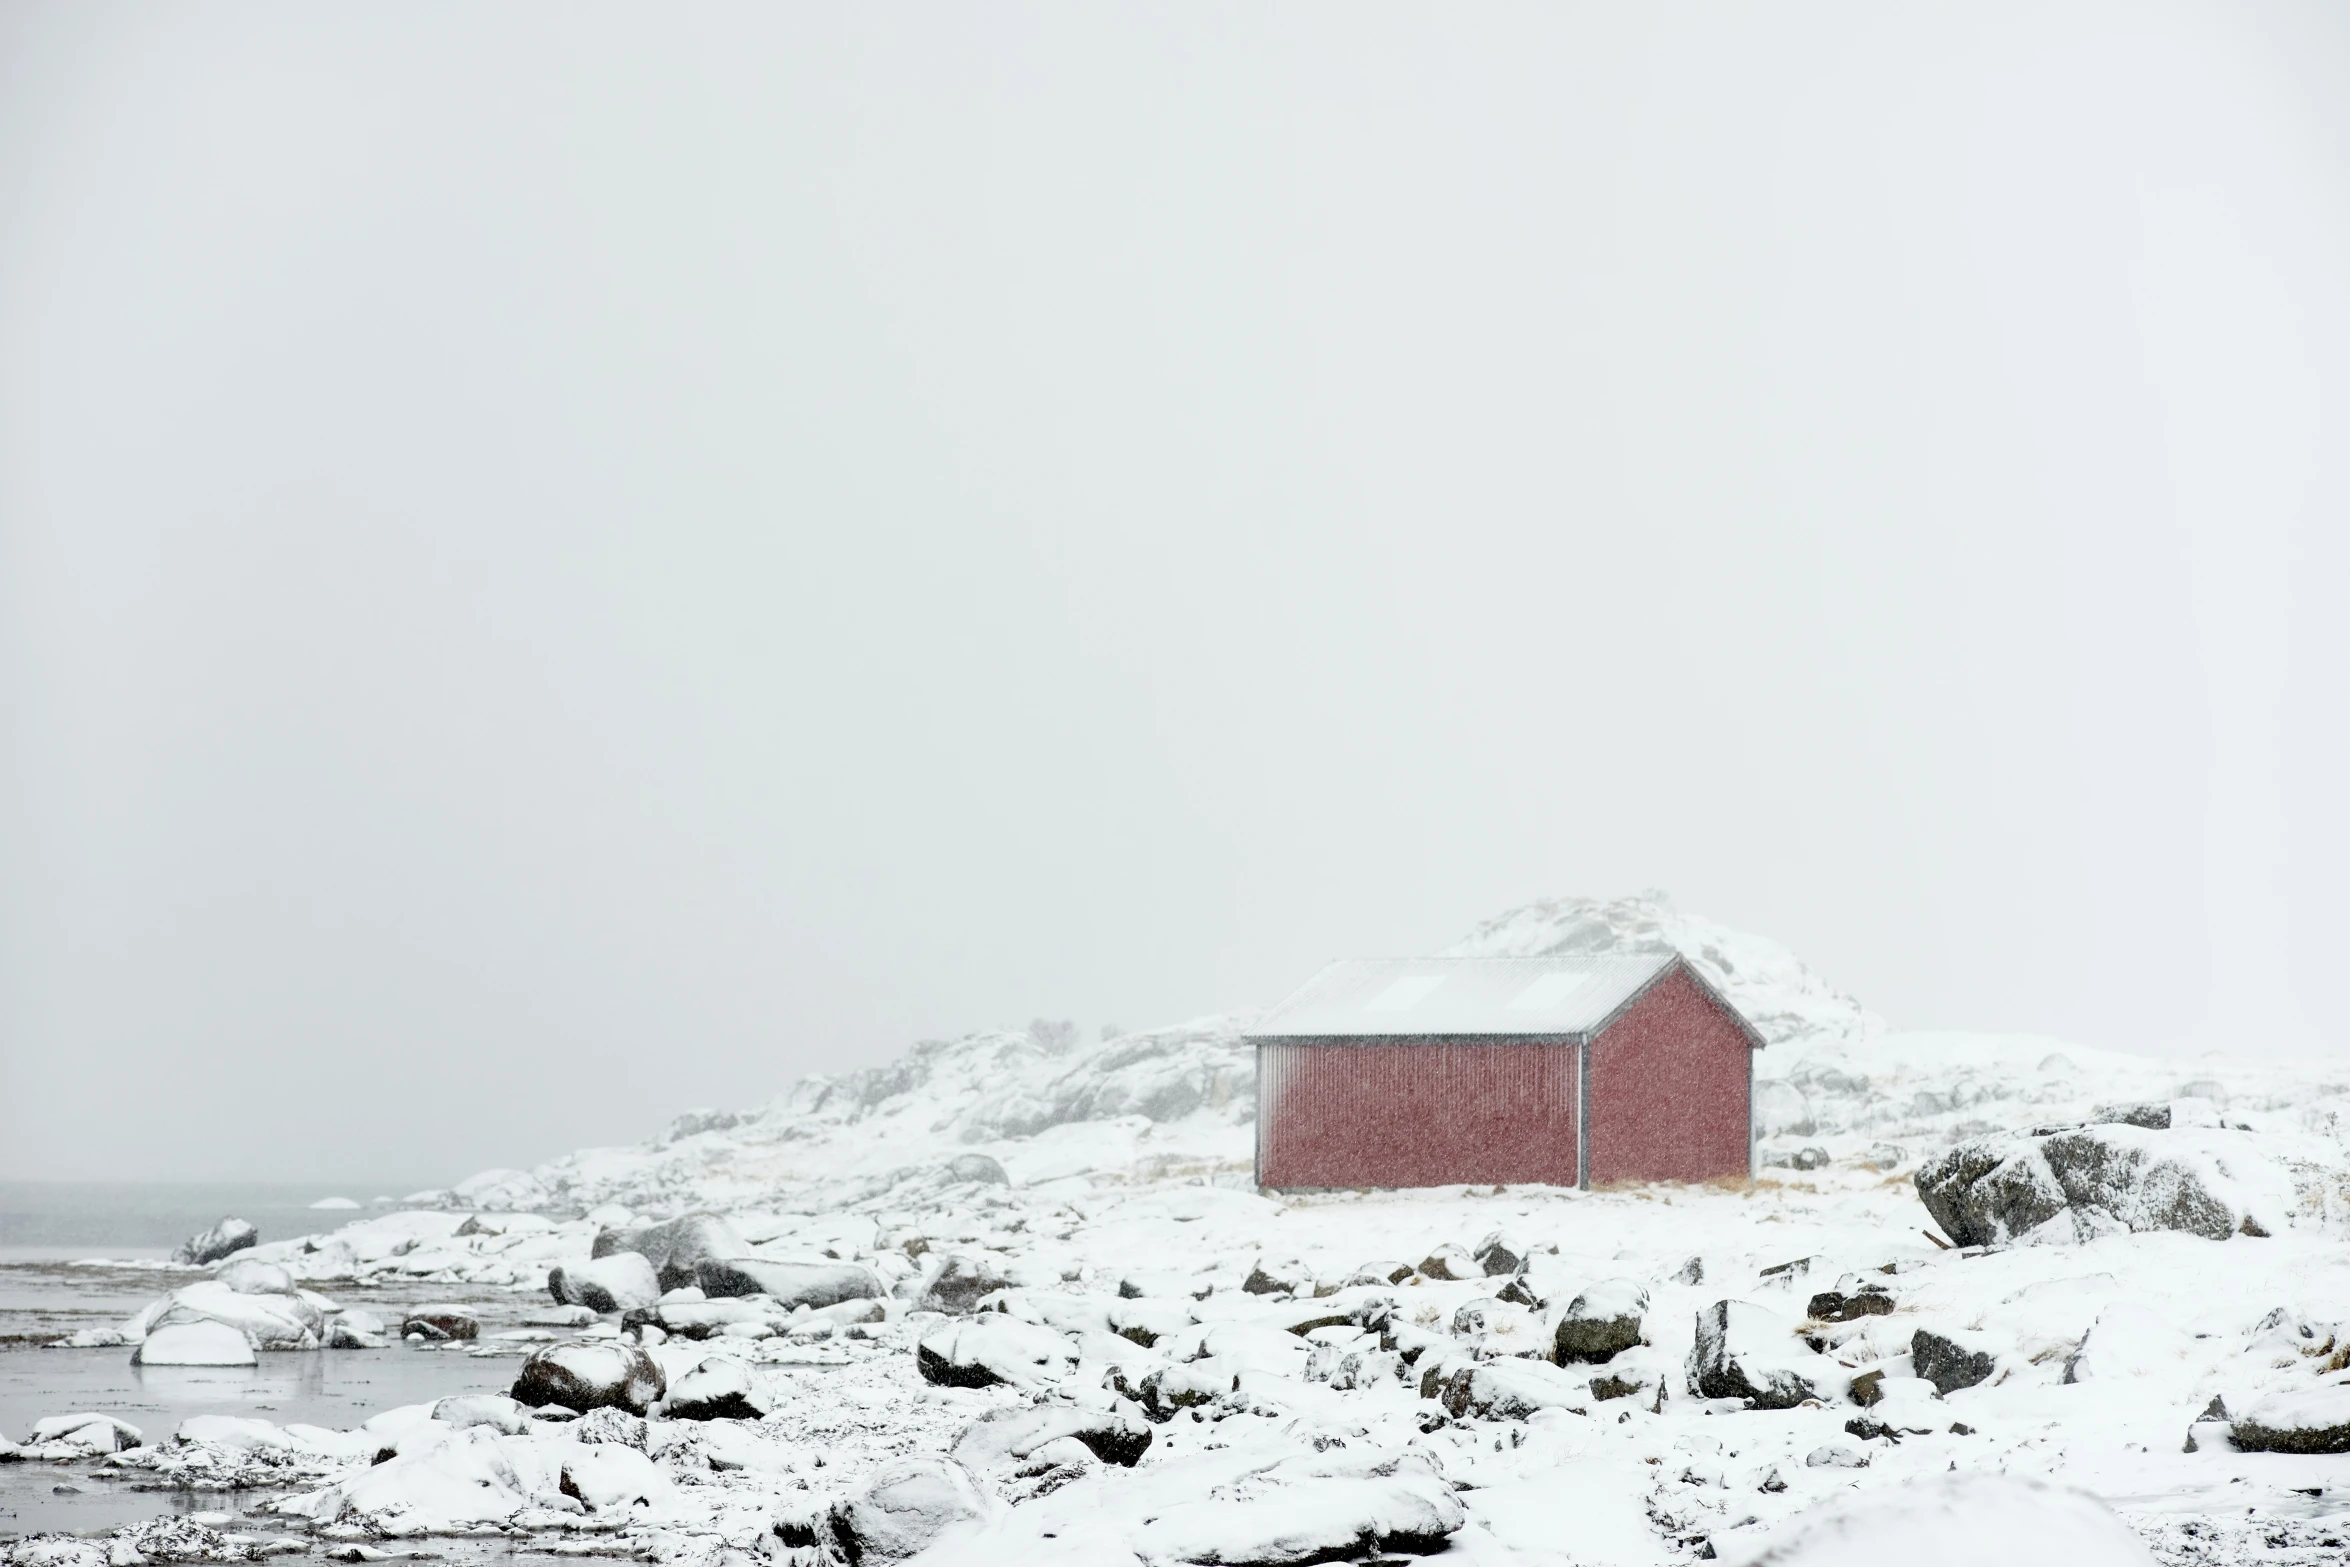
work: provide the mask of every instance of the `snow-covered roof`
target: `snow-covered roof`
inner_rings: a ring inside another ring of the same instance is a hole
[[[1331,964],[1252,1027],[1249,1035],[1261,1039],[1501,1036],[1524,1038],[1573,1038],[1594,1031],[1680,959],[1675,952],[1653,952],[1502,957],[1345,960]]]

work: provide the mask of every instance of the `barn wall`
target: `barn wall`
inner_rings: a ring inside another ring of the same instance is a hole
[[[1590,1074],[1590,1181],[1695,1180],[1750,1174],[1750,1045],[1741,1028],[1687,973],[1669,973],[1591,1043]]]
[[[1408,1044],[1265,1044],[1260,1053],[1259,1181],[1278,1187],[1344,1187],[1546,1182],[1567,1185],[1577,1181],[1577,1047],[1568,1045],[1417,1042]]]

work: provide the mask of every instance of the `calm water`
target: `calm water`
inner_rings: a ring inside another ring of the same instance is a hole
[[[0,1183],[0,1433],[20,1442],[40,1417],[89,1410],[128,1420],[151,1441],[166,1440],[189,1415],[216,1413],[347,1428],[384,1409],[459,1392],[503,1391],[512,1384],[525,1343],[498,1357],[407,1345],[383,1350],[263,1353],[256,1368],[138,1368],[126,1348],[76,1350],[43,1347],[81,1327],[116,1324],[177,1284],[201,1275],[169,1267],[77,1265],[64,1259],[160,1257],[189,1235],[230,1214],[256,1224],[265,1241],[333,1229],[363,1213],[310,1210],[306,1204],[328,1194],[367,1200],[375,1191],[341,1192],[315,1185],[143,1185],[102,1183]],[[43,1530],[96,1531],[169,1511],[243,1511],[259,1497],[134,1489],[91,1464],[0,1464],[0,1538]],[[379,1287],[330,1286],[326,1294],[393,1319],[415,1303],[454,1300],[471,1305],[489,1333],[519,1325],[521,1316],[545,1302],[536,1294],[404,1281]]]
[[[256,1225],[264,1242],[333,1229],[367,1212],[312,1210],[308,1205],[323,1198],[342,1197],[366,1204],[381,1194],[400,1195],[422,1188],[421,1181],[388,1188],[346,1190],[318,1183],[220,1183],[0,1182],[0,1257],[159,1257],[224,1217],[234,1215]]]

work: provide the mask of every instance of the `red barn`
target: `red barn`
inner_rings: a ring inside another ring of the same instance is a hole
[[[1671,954],[1351,961],[1333,964],[1275,1009],[1250,1033],[1258,1057],[1257,1181],[1274,1188],[1327,1188],[1706,1179],[1750,1174],[1752,1057],[1762,1038],[1684,958]]]

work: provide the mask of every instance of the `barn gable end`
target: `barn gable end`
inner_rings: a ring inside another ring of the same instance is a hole
[[[1586,1050],[1583,1096],[1585,1126],[1583,1184],[1667,1179],[1702,1180],[1751,1174],[1751,1055],[1755,1037],[1744,1021],[1684,962],[1673,965],[1594,1034]]]

